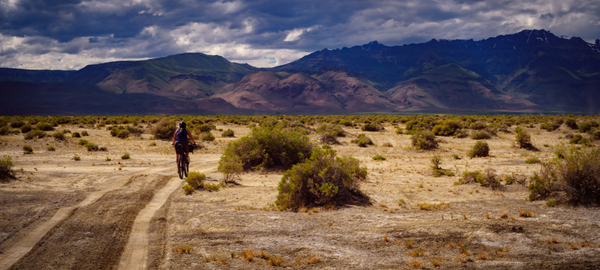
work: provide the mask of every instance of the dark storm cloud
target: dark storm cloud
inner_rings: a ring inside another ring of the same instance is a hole
[[[388,46],[428,41],[433,38],[456,39],[481,39],[502,34],[510,34],[524,29],[545,28],[559,35],[576,35],[588,40],[600,37],[600,2],[595,0],[556,0],[520,1],[504,0],[490,1],[468,0],[349,1],[313,0],[284,1],[278,0],[234,1],[154,0],[130,0],[82,1],[0,0],[0,62],[2,66],[40,68],[80,68],[87,64],[114,60],[147,58],[194,51],[221,55],[231,60],[266,66],[283,64],[315,50],[355,46],[376,40]]]

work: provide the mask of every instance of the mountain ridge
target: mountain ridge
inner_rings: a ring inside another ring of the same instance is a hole
[[[219,113],[243,111],[247,113],[295,113],[444,112],[467,111],[480,112],[597,112],[600,107],[600,40],[592,44],[576,37],[562,38],[543,30],[524,30],[514,34],[497,36],[477,41],[433,39],[424,43],[387,46],[375,41],[363,45],[331,50],[327,49],[316,51],[293,62],[273,68],[258,68],[245,64],[233,63],[220,56],[212,56],[199,53],[187,53],[140,61],[121,61],[89,65],[77,71],[34,71],[0,68],[0,82],[14,80],[35,84],[58,83],[95,86],[100,90],[117,95],[141,94],[165,98],[177,103],[218,104],[222,101],[227,103]]]

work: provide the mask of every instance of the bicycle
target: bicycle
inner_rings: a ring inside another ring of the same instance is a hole
[[[188,176],[189,170],[189,162],[186,162],[186,156],[182,148],[183,148],[180,144],[176,144],[176,152],[179,154],[177,162],[177,168],[178,174],[180,178],[181,179]],[[189,153],[193,153],[194,148],[194,144],[190,144],[188,147]]]
[[[181,180],[182,179],[184,174],[186,178],[188,175],[189,169],[189,165],[187,161],[186,163],[186,156],[185,154],[181,154],[178,159],[177,166],[178,174]]]

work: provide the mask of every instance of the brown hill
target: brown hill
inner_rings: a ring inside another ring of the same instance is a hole
[[[221,98],[238,108],[293,113],[335,113],[361,111],[373,111],[390,110],[397,107],[387,97],[364,81],[349,75],[347,71],[337,69],[310,75],[302,73],[295,73],[262,71],[249,74],[236,83],[228,85],[216,92],[212,97]]]

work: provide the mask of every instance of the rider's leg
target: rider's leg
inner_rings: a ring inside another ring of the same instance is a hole
[[[188,162],[188,165],[190,160],[189,159],[189,152],[185,152],[187,164]]]
[[[179,154],[176,154],[176,164],[178,164],[179,156]]]

